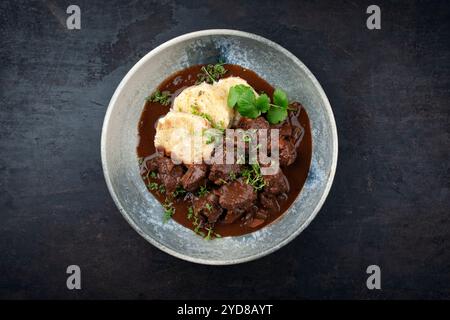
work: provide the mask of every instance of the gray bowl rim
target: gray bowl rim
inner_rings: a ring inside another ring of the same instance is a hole
[[[150,243],[159,249],[173,256],[190,262],[207,265],[229,265],[242,263],[252,261],[263,257],[278,250],[290,242],[300,234],[310,223],[317,215],[324,203],[328,195],[332,185],[336,171],[338,154],[338,138],[335,120],[330,103],[321,85],[309,69],[292,53],[278,44],[261,36],[251,33],[243,31],[228,29],[208,29],[188,33],[176,37],[163,43],[152,50],[144,56],[132,67],[121,81],[115,91],[111,99],[106,112],[102,128],[101,141],[101,159],[104,176],[109,192],[120,212],[125,219],[137,233]],[[108,123],[118,96],[125,86],[128,81],[138,69],[159,52],[177,43],[187,40],[211,35],[216,36],[216,35],[235,36],[252,39],[263,43],[281,52],[288,57],[302,69],[315,86],[324,102],[326,112],[330,120],[333,145],[333,151],[330,171],[324,191],[319,201],[311,214],[305,222],[294,232],[271,248],[256,254],[236,259],[210,261],[206,259],[196,258],[171,249],[144,232],[131,218],[123,207],[115,193],[109,174],[106,162],[106,138],[109,127]]]

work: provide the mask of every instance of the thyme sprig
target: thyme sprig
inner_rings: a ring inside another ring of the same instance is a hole
[[[201,71],[202,72],[197,75],[197,79],[196,83],[199,84],[203,82],[205,82],[211,84],[219,80],[222,76],[226,74],[228,70],[224,67],[225,62],[219,61],[218,63],[214,64],[209,64],[205,66],[202,66]]]
[[[157,90],[145,99],[147,100],[147,101],[160,103],[161,104],[165,106],[169,105],[171,102],[171,93],[168,91],[163,91]]]
[[[163,204],[164,211],[163,222],[165,223],[169,221],[175,213],[175,207],[174,209],[173,202],[168,198],[166,198],[164,203]]]
[[[207,187],[205,186],[200,186],[200,188],[198,192],[198,196],[200,197],[204,196],[209,193],[209,191]]]
[[[187,219],[192,222],[194,229],[193,231],[198,235],[202,237],[206,240],[211,240],[215,238],[221,238],[222,236],[214,231],[214,229],[210,226],[205,226],[201,219],[197,216],[194,213],[193,207],[189,207],[188,210],[187,215]]]
[[[260,166],[257,162],[256,164],[251,164],[250,167],[244,169],[241,174],[244,179],[244,182],[252,186],[257,191],[262,190],[266,184],[264,179],[261,173]]]

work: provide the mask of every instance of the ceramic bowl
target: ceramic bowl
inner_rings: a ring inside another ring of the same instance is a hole
[[[204,30],[183,35],[166,42],[154,49],[137,62],[121,81],[111,100],[105,116],[102,132],[101,147],[102,164],[105,178],[111,195],[122,215],[137,232],[156,247],[176,257],[193,262],[214,265],[236,264],[260,258],[282,247],[301,233],[316,216],[329,192],[336,170],[338,147],[336,126],[330,104],[319,82],[303,63],[291,53],[274,42],[253,34],[232,30]],[[228,237],[207,241],[196,235],[190,230],[173,221],[163,223],[163,208],[147,189],[140,177],[136,152],[138,137],[137,126],[144,104],[145,97],[151,92],[168,76],[177,71],[192,65],[217,62],[220,57],[228,63],[238,64],[254,71],[274,86],[283,88],[291,100],[299,101],[304,105],[311,122],[313,150],[310,171],[306,182],[301,192],[289,210],[273,223],[253,233],[237,237]]]

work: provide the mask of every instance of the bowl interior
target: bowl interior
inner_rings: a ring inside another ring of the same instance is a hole
[[[111,100],[105,119],[102,135],[102,162],[107,184],[113,198],[119,209],[129,223],[146,239],[159,248],[177,257],[198,263],[213,264],[231,264],[251,260],[265,255],[281,247],[301,232],[314,217],[325,199],[331,185],[335,170],[337,157],[337,138],[334,120],[329,103],[322,89],[312,74],[300,61],[287,51],[269,40],[251,34],[228,30],[207,30],[182,36],[165,43],[142,58],[130,71],[120,84]],[[163,210],[160,204],[147,190],[139,174],[136,152],[137,140],[137,126],[143,107],[145,98],[169,75],[191,65],[203,63],[216,62],[220,57],[228,63],[238,64],[254,71],[273,85],[281,87],[287,92],[290,99],[300,101],[307,110],[311,123],[313,151],[309,176],[300,194],[290,209],[276,222],[256,232],[238,237],[229,237],[207,242],[189,230],[173,221],[164,224],[162,218]]]

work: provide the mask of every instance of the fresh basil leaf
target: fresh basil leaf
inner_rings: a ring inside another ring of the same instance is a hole
[[[287,110],[280,107],[271,107],[268,111],[266,117],[270,124],[276,124],[284,120],[287,116],[288,115]]]
[[[286,93],[282,90],[278,88],[276,88],[274,92],[273,97],[274,104],[283,108],[283,109],[287,109],[288,105],[288,99]]]
[[[268,96],[264,93],[263,92],[256,100],[256,107],[263,113],[267,112],[269,108],[270,102],[270,100]]]

